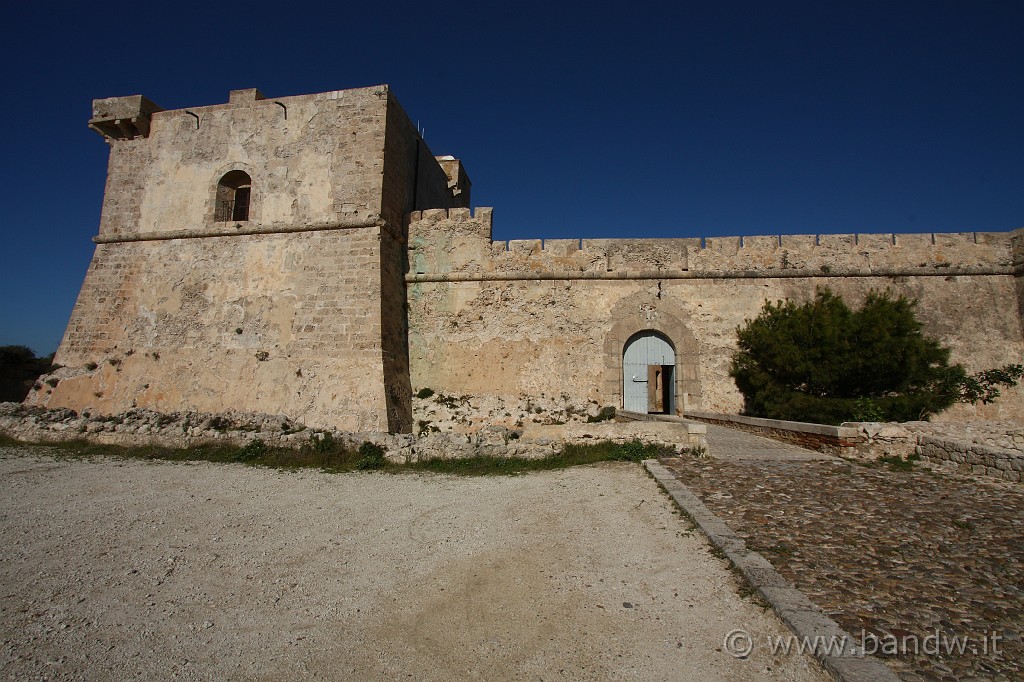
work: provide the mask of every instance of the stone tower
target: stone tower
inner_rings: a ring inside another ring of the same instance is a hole
[[[404,276],[408,214],[416,209],[468,207],[470,183],[459,161],[451,157],[435,158],[385,84],[381,86],[267,100],[257,89],[231,91],[228,103],[166,111],[140,95],[95,100],[90,124],[110,145],[108,177],[95,253],[55,361],[64,366],[59,383],[50,393],[35,392],[31,403],[113,414],[138,406],[167,412],[185,410],[283,413],[303,422],[355,431],[407,431],[412,427]]]

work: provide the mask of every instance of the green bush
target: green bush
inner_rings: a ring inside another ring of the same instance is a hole
[[[827,289],[819,289],[813,301],[800,305],[789,301],[767,302],[759,316],[737,329],[738,350],[733,357],[730,373],[747,402],[747,413],[769,418],[831,424],[867,417],[879,421],[905,421],[923,419],[950,406],[959,398],[966,375],[961,365],[949,365],[949,350],[922,333],[922,326],[915,316],[916,301],[888,293],[870,292],[860,310],[851,310],[842,299]]]
[[[42,357],[36,357],[33,351],[27,347],[18,345],[11,346],[0,346],[0,402],[20,402],[24,400],[32,388],[39,384],[39,390],[43,387],[36,381],[41,375],[54,371],[55,367],[52,363],[53,355]],[[52,378],[46,383],[55,388],[57,380]]]
[[[1015,386],[1024,375],[1024,364],[1011,364],[999,368],[984,370],[967,377],[961,383],[959,401],[974,404],[980,402],[987,404],[995,400],[1000,394],[1000,386],[1010,387]]]
[[[382,469],[387,465],[383,447],[367,441],[362,443],[358,450],[360,458],[356,464],[356,468],[362,470]]]
[[[319,434],[315,433],[310,435],[308,443],[305,447],[311,452],[317,454],[329,454],[337,450],[339,446],[330,432],[324,432]]]
[[[416,397],[420,399],[425,399],[429,398],[434,395],[434,391],[429,388],[422,388],[416,393]]]
[[[268,452],[268,448],[265,442],[260,439],[255,439],[240,448],[234,458],[236,462],[251,462],[265,456]]]

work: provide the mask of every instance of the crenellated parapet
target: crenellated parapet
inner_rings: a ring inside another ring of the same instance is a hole
[[[954,268],[967,269],[1008,267],[1012,265],[1012,254],[1007,233],[970,233],[789,235],[771,236],[710,238],[704,240],[704,248],[693,252],[690,267],[695,270],[798,270],[828,272],[859,272],[876,273],[892,270],[910,271]]]
[[[410,268],[408,278],[412,281],[450,281],[520,279],[656,279],[842,276],[947,276],[959,274],[1011,274],[1024,260],[1024,229],[1013,233],[781,235],[775,236],[647,239],[569,239],[492,241],[492,209],[478,208],[475,214],[468,209],[433,210],[411,213],[409,230]]]

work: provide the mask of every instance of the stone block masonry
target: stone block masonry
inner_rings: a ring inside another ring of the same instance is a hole
[[[112,414],[138,406],[171,413],[185,407],[201,411],[283,412],[296,418],[327,422],[354,431],[388,430],[382,345],[379,228],[365,228],[351,231],[308,232],[291,235],[260,235],[99,245],[56,361],[65,367],[54,376],[60,381],[42,401],[45,405]],[[367,408],[362,415],[350,409],[353,399]]]
[[[922,435],[919,439],[917,452],[923,460],[941,464],[951,464],[974,474],[1019,483],[1024,479],[1024,454],[1019,450],[1012,450],[969,443],[959,442]]]
[[[758,314],[766,300],[808,300],[819,286],[828,286],[856,306],[870,290],[887,290],[919,300],[918,311],[927,332],[952,349],[952,360],[974,371],[1022,361],[1024,345],[1017,295],[1022,269],[1019,246],[1024,232],[904,235],[822,235],[692,239],[515,240],[507,243],[491,240],[492,210],[426,210],[410,214],[408,291],[410,330],[410,373],[413,387],[470,395],[569,395],[571,400],[623,407],[624,383],[622,359],[625,346],[637,332],[655,331],[668,340],[677,354],[674,381],[676,415],[688,410],[741,413],[744,401],[728,375],[737,327]],[[957,407],[944,418],[1019,418],[1024,412],[1024,392],[1018,387],[987,407]]]
[[[458,162],[445,161],[454,178],[438,163],[385,85],[270,100],[254,89],[233,91],[227,104],[166,111],[141,96],[96,100],[90,125],[110,144],[109,169],[96,250],[56,359],[63,368],[29,397],[28,403],[111,415],[137,407],[172,412],[185,410],[281,413],[304,423],[353,431],[408,432],[412,427],[405,308],[405,215],[413,210],[459,206],[469,202],[468,179]]]

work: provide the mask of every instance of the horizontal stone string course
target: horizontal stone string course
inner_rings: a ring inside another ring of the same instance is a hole
[[[810,270],[780,269],[729,271],[656,270],[642,271],[578,271],[465,273],[461,272],[441,273],[411,273],[406,275],[406,283],[431,282],[475,282],[498,281],[553,280],[706,279],[799,278],[857,277],[944,277],[960,275],[967,276],[1003,276],[1019,274],[1021,267],[973,267],[967,266],[940,269],[882,268],[870,270],[831,270],[827,272]]]
[[[202,229],[150,232],[110,237],[101,235],[93,237],[93,242],[99,244],[149,241],[230,236],[280,234],[320,231],[360,229],[370,227],[380,227],[385,224],[379,219],[348,222],[335,222],[320,224],[276,226],[243,227],[220,229]]]

